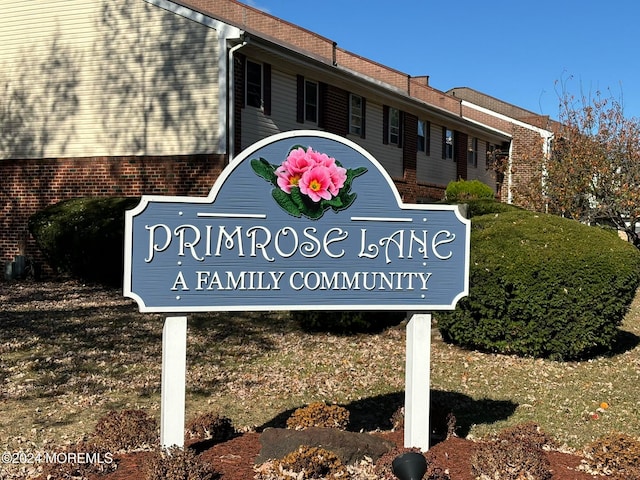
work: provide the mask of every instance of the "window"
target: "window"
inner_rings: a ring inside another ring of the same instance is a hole
[[[403,127],[404,113],[397,109],[383,104],[383,127],[382,131],[383,135],[382,139],[382,143],[386,145],[393,144],[398,147],[402,147],[403,135],[402,131]]]
[[[305,120],[308,121],[317,123],[318,119],[318,84],[314,82],[310,81],[305,81],[305,86],[304,93],[305,97],[304,101],[305,109]]]
[[[388,143],[398,145],[400,144],[400,113],[398,109],[394,108],[389,108],[389,132]]]
[[[349,133],[363,137],[364,137],[364,101],[363,97],[354,94],[350,94],[349,113]]]
[[[417,145],[417,150],[420,152],[424,152],[428,155],[430,155],[430,131],[431,127],[430,122],[422,120],[418,120]]]
[[[258,108],[263,108],[263,97],[262,74],[262,65],[248,60],[246,62],[246,105]]]
[[[447,128],[443,127],[443,134],[442,159],[454,159],[454,132]]]
[[[474,137],[469,137],[468,142],[468,164],[474,166],[472,167],[477,167],[478,163],[478,139]]]

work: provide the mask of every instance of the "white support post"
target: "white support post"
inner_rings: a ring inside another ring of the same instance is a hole
[[[163,328],[162,349],[161,407],[160,443],[163,448],[168,448],[173,446],[184,447],[185,404],[186,378],[186,353],[187,331],[187,316],[182,317],[167,317]]]
[[[430,433],[429,415],[430,411],[430,367],[431,335],[431,314],[421,313],[413,313],[406,327],[406,362],[405,397],[404,446],[408,448],[418,448],[425,452],[429,449]]]

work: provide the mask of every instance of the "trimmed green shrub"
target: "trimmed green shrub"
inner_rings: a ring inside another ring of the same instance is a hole
[[[468,218],[472,218],[477,216],[523,210],[516,206],[497,201],[493,199],[477,199],[475,200],[470,200],[465,203],[468,209]]]
[[[121,285],[123,274],[124,223],[125,211],[132,208],[139,203],[139,198],[121,197],[106,197],[102,198],[78,198],[66,200],[47,207],[31,216],[29,220],[29,230],[47,261],[56,272],[73,276],[83,280],[113,285]]]
[[[439,328],[445,340],[465,347],[510,354],[558,359],[579,359],[611,349],[620,325],[640,282],[640,252],[630,244],[619,239],[615,233],[554,216],[518,210],[473,217],[471,237],[470,288],[469,296],[460,301],[455,310],[437,314]]]
[[[445,191],[445,196],[448,202],[465,202],[469,200],[483,199],[487,199],[491,200],[495,198],[495,191],[489,186],[476,179],[472,180],[462,180],[449,182]]]

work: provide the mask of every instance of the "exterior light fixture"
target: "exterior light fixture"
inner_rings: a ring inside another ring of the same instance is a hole
[[[427,468],[427,463],[425,458],[422,454],[414,452],[407,452],[395,458],[392,463],[392,470],[395,476],[400,480],[421,480],[426,472]]]

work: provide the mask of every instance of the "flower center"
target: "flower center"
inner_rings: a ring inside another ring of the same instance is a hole
[[[312,191],[316,192],[320,190],[321,190],[322,187],[320,182],[319,181],[314,179],[309,183],[309,187]]]

